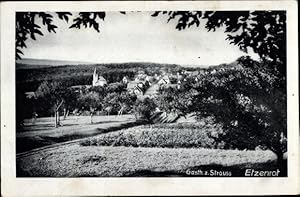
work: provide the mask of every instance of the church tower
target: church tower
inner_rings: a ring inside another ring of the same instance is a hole
[[[98,76],[97,72],[96,67],[95,67],[93,75],[93,80],[92,85],[95,86],[96,86],[98,80]]]
[[[107,85],[107,81],[106,80],[103,76],[99,76],[97,72],[96,67],[95,68],[93,75],[93,79],[92,86],[103,86]]]

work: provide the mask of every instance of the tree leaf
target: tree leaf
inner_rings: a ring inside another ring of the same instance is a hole
[[[43,36],[43,34],[39,29],[35,29],[34,32],[35,33],[39,34],[39,35]]]
[[[156,11],[150,16],[154,17],[158,16],[160,13],[160,11]]]
[[[76,27],[76,23],[72,24],[69,28],[75,28]]]

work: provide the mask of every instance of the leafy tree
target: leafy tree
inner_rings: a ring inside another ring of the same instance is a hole
[[[69,114],[70,111],[76,109],[78,104],[78,102],[79,94],[73,90],[69,88],[67,88],[65,89],[64,98],[64,102],[62,106],[63,110],[63,118],[66,119],[66,118]]]
[[[31,118],[34,112],[36,112],[34,105],[35,103],[35,97],[29,98],[28,99],[24,93],[17,90],[16,93],[16,125],[18,129],[22,129],[25,117],[26,118]]]
[[[96,111],[97,110],[102,108],[101,102],[102,100],[98,93],[94,92],[87,92],[89,93],[80,95],[79,99],[78,99],[80,107],[81,108],[82,108],[89,111],[90,113],[90,123],[93,124],[93,117]]]
[[[194,26],[199,27],[201,22],[205,22],[205,28],[209,31],[215,31],[217,28],[224,27],[227,38],[231,44],[237,45],[241,50],[247,52],[249,48],[250,48],[264,60],[269,60],[276,63],[274,69],[285,75],[286,55],[286,11],[204,11],[206,12],[198,11],[157,11],[152,14],[153,17],[157,17],[160,14],[168,15],[168,22],[171,20],[177,20],[176,29],[181,30]]]
[[[262,145],[273,151],[277,156],[279,165],[283,163],[283,155],[286,150],[286,138],[287,134],[286,115],[286,92],[285,87],[280,83],[281,79],[273,73],[273,69],[265,69],[265,66],[258,64],[264,64],[266,63],[253,62],[249,65],[245,66],[245,61],[242,69],[226,69],[225,71],[207,75],[194,85],[194,89],[199,93],[193,99],[192,104],[195,112],[200,116],[213,116],[216,123],[222,123],[224,131],[222,138],[230,148],[237,148],[242,149],[246,148],[253,149],[258,145]],[[259,66],[254,69],[255,65]]]
[[[109,93],[114,93],[114,92],[119,94],[120,93],[125,92],[126,90],[126,84],[118,82],[114,82],[116,83],[112,83],[108,84],[107,88],[106,86],[106,91]]]
[[[194,89],[190,89],[184,88],[183,83],[181,86],[162,88],[160,89],[159,94],[157,97],[157,101],[156,102],[160,110],[164,111],[168,113],[175,113],[179,116],[185,116],[189,113],[190,113],[193,107],[192,103],[193,95],[197,93]]]
[[[240,148],[251,148],[258,144],[263,144],[271,150],[277,155],[279,164],[283,159],[283,154],[286,150],[286,11],[207,11],[203,12],[199,11],[194,12],[186,11],[164,11],[162,12],[156,12],[151,16],[156,17],[160,14],[164,14],[169,16],[168,21],[173,20],[177,20],[176,29],[181,30],[195,26],[199,27],[201,21],[205,23],[205,28],[209,31],[224,27],[227,38],[231,44],[237,45],[242,51],[246,52],[250,48],[261,57],[261,62],[256,62],[247,57],[243,57],[238,60],[243,67],[243,69],[228,70],[224,72],[211,73],[207,75],[198,82],[195,87],[198,93],[194,96],[193,101],[194,110],[199,114],[204,115],[213,115],[216,122],[222,123],[226,132],[224,136],[234,146]]]
[[[58,82],[52,82],[44,81],[38,88],[35,93],[36,96],[41,107],[50,108],[53,114],[54,112],[55,122],[55,127],[58,127],[60,124],[59,111],[63,104],[66,100],[66,95],[67,87],[66,87],[62,84]]]
[[[145,120],[149,123],[151,123],[151,118],[155,113],[157,105],[156,104],[155,100],[151,98],[147,97],[145,99],[141,100],[136,100],[136,102],[133,108],[134,114],[135,112],[136,117],[140,117],[141,119]]]
[[[95,86],[91,87],[89,90],[88,88],[88,92],[94,92],[98,94],[101,99],[102,99],[106,96],[107,92],[107,88],[102,86]]]
[[[122,92],[120,93],[114,92],[112,93],[108,93],[106,97],[104,99],[104,104],[105,108],[111,108],[111,111],[119,113],[117,114],[122,116],[123,112],[128,112],[131,110],[134,103],[137,98],[135,94],[131,94],[127,92]]]

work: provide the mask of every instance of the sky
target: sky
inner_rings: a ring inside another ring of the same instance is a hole
[[[104,21],[100,20],[100,34],[93,29],[69,29],[70,23],[69,19],[69,24],[54,17],[54,24],[58,26],[56,33],[48,33],[45,29],[41,29],[45,36],[37,36],[37,40],[26,40],[27,48],[23,50],[24,58],[78,61],[84,62],[103,63],[136,62],[147,62],[166,63],[186,65],[196,65],[203,66],[216,65],[224,63],[230,63],[234,61],[239,57],[246,54],[239,50],[237,46],[230,45],[229,41],[225,40],[226,36],[223,29],[218,29],[214,32],[208,32],[203,26],[204,23],[198,27],[192,27],[181,31],[175,30],[176,22],[175,20],[168,22],[166,16],[151,17],[151,12],[128,12],[124,15],[118,12],[107,12]],[[257,59],[256,54],[249,54],[255,59]]]

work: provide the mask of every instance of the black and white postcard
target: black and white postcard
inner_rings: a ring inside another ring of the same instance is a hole
[[[294,194],[299,192],[299,144],[297,16],[296,1],[268,1],[166,2],[5,2],[1,4],[1,162],[3,196],[18,195],[105,195],[179,194]]]

